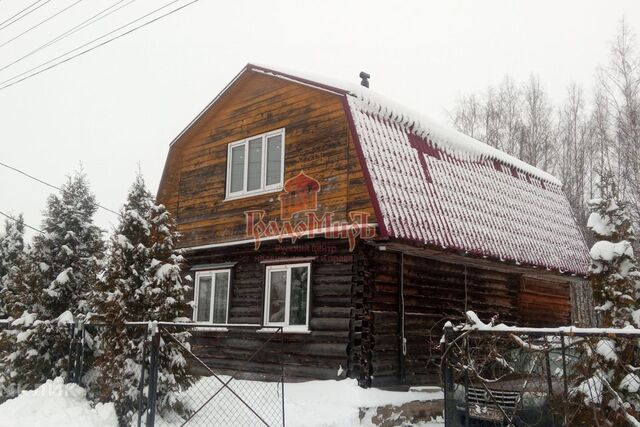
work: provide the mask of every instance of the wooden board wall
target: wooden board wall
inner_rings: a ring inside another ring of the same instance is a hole
[[[560,284],[536,278],[522,277],[521,290],[519,297],[519,307],[523,326],[524,325],[540,327],[554,327],[571,324],[571,307],[570,292],[571,288],[569,283]]]
[[[276,129],[285,128],[285,181],[303,171],[320,182],[321,188],[318,198],[319,217],[323,212],[334,211],[337,220],[346,219],[346,212],[357,210],[371,213],[371,222],[375,222],[372,208],[345,117],[341,96],[252,71],[248,71],[239,78],[204,116],[200,124],[192,129],[170,149],[157,198],[177,217],[179,231],[183,234],[180,245],[186,247],[245,239],[245,210],[266,210],[268,218],[277,218],[279,214],[278,193],[225,201],[227,149],[229,143]]]

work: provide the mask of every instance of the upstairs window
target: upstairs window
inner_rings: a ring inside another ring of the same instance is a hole
[[[229,144],[228,149],[226,198],[234,198],[274,191],[282,189],[284,170],[284,128],[275,131],[255,136]]]
[[[219,324],[228,324],[228,318],[229,292],[230,276],[230,270],[214,270],[196,272],[194,317],[194,321],[201,322]]]
[[[309,318],[309,306],[310,264],[295,264],[270,266],[266,267],[265,307],[264,326],[282,326],[285,330],[308,330]]]

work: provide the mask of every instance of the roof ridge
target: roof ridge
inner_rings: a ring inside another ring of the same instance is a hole
[[[484,142],[463,133],[449,126],[444,125],[422,113],[400,104],[373,90],[337,79],[328,78],[315,74],[264,65],[250,63],[245,67],[248,69],[318,87],[322,89],[349,95],[357,100],[359,104],[354,106],[363,110],[394,121],[408,128],[418,136],[429,140],[438,148],[450,155],[466,157],[475,161],[497,160],[520,171],[531,175],[550,183],[561,186],[560,180],[548,173]],[[354,103],[349,102],[350,107]]]

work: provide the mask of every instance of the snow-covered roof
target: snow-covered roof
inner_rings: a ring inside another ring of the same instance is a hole
[[[457,131],[450,129],[423,115],[412,111],[364,87],[306,74],[277,70],[272,67],[249,65],[252,70],[347,95],[347,105],[355,130],[366,176],[372,189],[380,216],[379,222],[389,236],[411,240],[442,248],[466,252],[476,256],[505,260],[515,263],[586,276],[590,261],[587,247],[559,181],[551,175],[499,150]]]
[[[586,275],[590,261],[587,247],[559,181],[551,175],[518,159],[466,135],[441,125],[426,116],[412,111],[364,87],[308,74],[248,64],[235,79],[247,71],[259,72],[342,95],[346,98],[345,107],[382,233],[388,236],[473,255],[578,275]]]
[[[389,236],[411,240],[442,248],[466,252],[476,256],[505,260],[515,263],[586,276],[590,261],[588,250],[560,183],[555,177],[518,159],[466,135],[448,128],[421,114],[412,111],[366,88],[316,76],[250,65],[252,70],[347,95],[347,105],[356,134],[365,170],[380,216],[378,220]]]

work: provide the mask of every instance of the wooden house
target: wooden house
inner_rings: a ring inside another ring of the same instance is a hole
[[[268,376],[279,372],[278,361],[267,356],[245,362],[272,326],[282,326],[286,376],[289,380],[357,378],[363,387],[437,382],[437,347],[444,321],[463,318],[465,310],[474,310],[484,320],[498,314],[501,321],[527,325],[560,325],[591,322],[587,310],[579,310],[591,296],[584,278],[589,264],[589,253],[558,179],[517,159],[401,107],[361,85],[349,85],[248,64],[171,144],[157,198],[175,215],[188,262],[184,272],[194,278],[194,321],[210,326],[241,325],[248,327],[206,330],[194,336],[194,351],[213,367]]]

